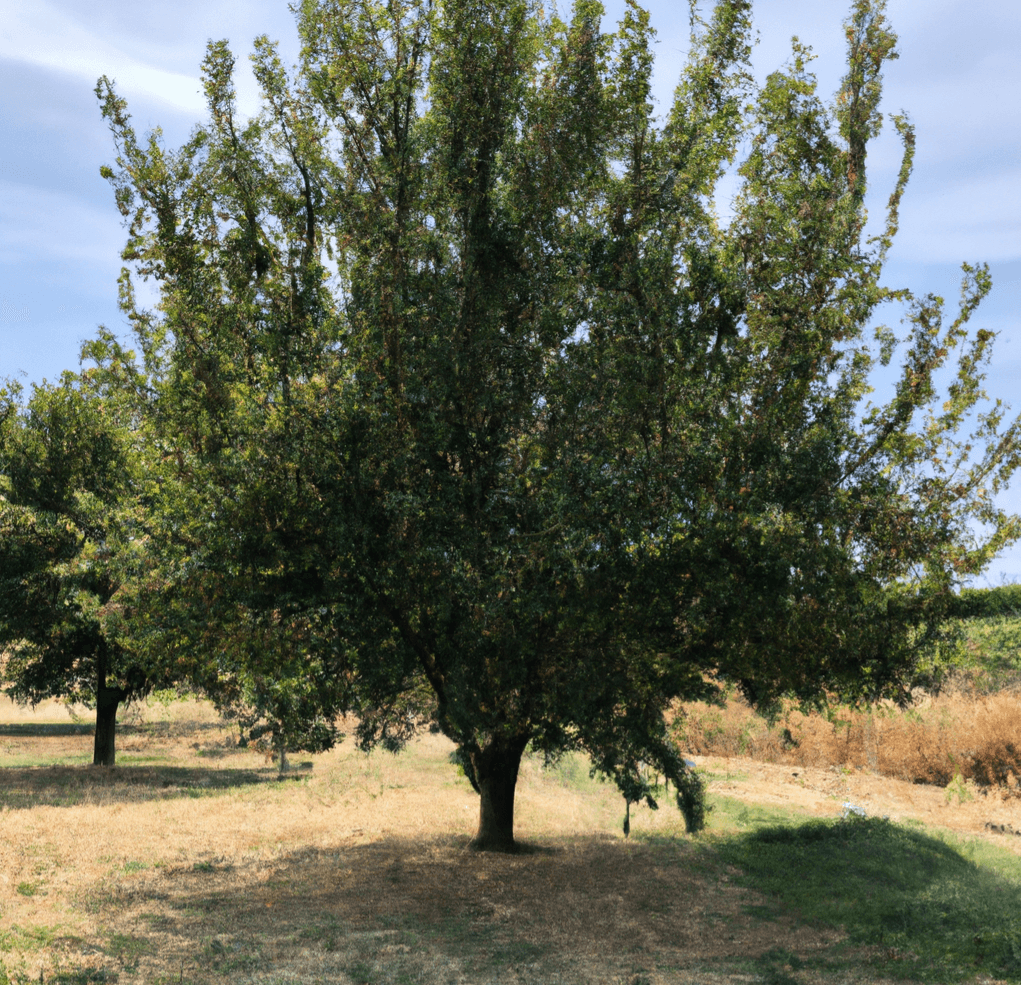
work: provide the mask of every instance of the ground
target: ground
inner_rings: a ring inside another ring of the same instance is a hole
[[[830,817],[842,813],[845,802],[860,807],[870,816],[885,816],[896,822],[916,821],[985,839],[1019,852],[1020,800],[1008,789],[986,791],[972,784],[952,785],[946,788],[884,777],[869,771],[836,767],[812,768],[762,763],[745,758],[696,757],[699,767],[714,774],[711,790],[744,801],[793,809],[814,816]]]
[[[811,920],[748,886],[716,855],[712,839],[688,840],[676,810],[632,809],[632,838],[622,836],[623,801],[612,788],[589,778],[584,762],[570,757],[551,770],[527,758],[520,781],[516,830],[529,852],[511,857],[470,852],[479,802],[448,758],[450,743],[426,734],[400,755],[360,754],[348,739],[333,751],[308,758],[284,780],[257,750],[237,748],[237,737],[203,705],[152,707],[121,730],[117,768],[92,768],[90,735],[39,735],[40,720],[70,722],[59,705],[29,713],[0,706],[0,766],[0,969],[13,981],[84,982],[897,982],[896,951],[847,944],[842,930]],[[1019,839],[986,826],[1019,827],[1019,799],[916,785],[858,772],[759,764],[749,759],[696,758],[717,804],[710,825],[739,825],[727,799],[739,799],[752,812],[781,808],[819,816],[840,816],[847,801],[875,815],[942,826],[1019,853]],[[19,723],[34,734],[12,735]]]

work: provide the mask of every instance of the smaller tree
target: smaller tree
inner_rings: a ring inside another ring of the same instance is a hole
[[[51,697],[96,706],[94,764],[112,766],[115,760],[115,725],[119,704],[145,696],[154,686],[170,684],[174,676],[169,668],[155,668],[142,661],[123,630],[129,585],[146,571],[147,518],[160,484],[126,404],[104,384],[102,374],[64,372],[58,385],[34,385],[26,402],[20,385],[9,380],[0,390],[0,647],[6,652],[0,675],[7,695],[34,704]]]

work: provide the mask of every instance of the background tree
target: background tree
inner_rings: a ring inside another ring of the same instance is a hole
[[[9,696],[34,703],[50,697],[97,707],[94,764],[114,765],[116,717],[120,703],[145,697],[155,687],[180,687],[204,692],[224,715],[237,720],[255,738],[270,734],[283,771],[286,752],[329,748],[337,734],[323,708],[335,686],[321,679],[306,645],[310,630],[293,622],[285,628],[279,613],[254,616],[234,601],[227,603],[221,585],[226,575],[197,569],[203,513],[209,510],[203,487],[177,451],[160,440],[156,396],[164,385],[155,362],[143,367],[104,329],[83,346],[81,374],[65,373],[59,385],[35,386],[27,403],[18,384],[9,382],[0,393],[0,641],[7,651],[0,677]]]
[[[650,105],[651,34],[647,13],[630,3],[616,33],[601,32],[599,3],[578,0],[568,24],[526,2],[306,0],[298,10],[303,62],[292,80],[264,37],[252,57],[265,105],[257,120],[237,120],[227,43],[211,43],[203,69],[210,118],[177,153],[138,139],[110,82],[96,88],[119,148],[118,170],[105,169],[130,230],[125,259],[162,288],[158,312],[143,312],[124,294],[144,352],[157,353],[168,369],[157,412],[211,497],[187,592],[213,580],[230,607],[284,640],[299,626],[333,710],[356,710],[361,742],[398,745],[426,720],[450,737],[480,800],[479,849],[513,849],[513,799],[522,752],[585,750],[631,801],[654,800],[645,763],[674,783],[689,828],[702,824],[701,788],[668,738],[663,715],[674,700],[711,697],[733,682],[760,708],[788,695],[801,700],[903,698],[925,673],[920,661],[960,581],[1018,535],[1018,519],[995,509],[992,496],[1018,466],[1018,422],[1002,430],[1002,407],[982,408],[981,370],[990,333],[967,334],[966,321],[990,285],[984,268],[966,268],[960,315],[944,327],[941,301],[883,288],[879,280],[913,157],[912,127],[896,117],[906,152],[881,235],[865,238],[866,143],[878,132],[881,67],[896,51],[881,3],[859,0],[847,21],[848,71],[833,111],[819,101],[803,47],[755,94],[748,73],[750,4],[727,0],[694,26],[691,55],[663,124]],[[867,406],[871,371],[892,359],[897,340],[889,329],[867,332],[878,304],[895,299],[906,305],[907,353],[892,399]],[[733,220],[723,225],[714,211],[714,191],[744,145]],[[943,402],[934,381],[954,351],[958,372]],[[975,454],[960,438],[971,421]]]
[[[9,696],[34,703],[50,697],[96,706],[95,765],[114,765],[116,713],[120,703],[141,697],[173,675],[168,667],[155,667],[142,661],[123,631],[127,583],[145,577],[149,528],[145,518],[159,483],[124,407],[105,393],[92,377],[65,372],[59,384],[34,386],[29,401],[22,403],[20,386],[9,382],[0,392],[0,645],[7,651],[0,677]]]

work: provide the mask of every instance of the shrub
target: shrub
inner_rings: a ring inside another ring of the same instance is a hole
[[[748,756],[762,761],[816,767],[831,766],[864,767],[900,779],[946,786],[957,775],[981,785],[1004,785],[1021,774],[1022,733],[1020,696],[1018,691],[987,695],[959,692],[937,696],[921,696],[915,706],[903,711],[889,704],[862,711],[838,706],[826,714],[805,714],[790,708],[773,725],[755,714],[743,699],[734,696],[723,709],[694,702],[681,706],[672,726],[676,740],[684,750],[701,755]]]

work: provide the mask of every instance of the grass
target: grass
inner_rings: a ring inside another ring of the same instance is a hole
[[[525,759],[519,788],[517,829],[533,852],[513,857],[481,856],[468,850],[479,806],[441,737],[424,736],[400,755],[357,753],[349,742],[313,759],[314,767],[284,781],[255,752],[231,747],[198,707],[183,707],[176,718],[161,708],[160,730],[143,728],[122,737],[118,768],[9,766],[11,758],[69,756],[90,736],[18,736],[18,749],[0,755],[7,783],[0,794],[0,886],[30,890],[0,895],[0,982],[131,982],[1018,982],[1019,858],[1009,836],[967,837],[930,825],[838,818],[856,772],[802,772],[826,797],[803,812],[769,798],[781,788],[771,780],[760,800],[734,797],[736,786],[771,769],[778,778],[791,770],[748,763],[707,772],[713,808],[705,835],[686,838],[676,812],[632,808],[633,838],[622,839],[623,801],[612,787],[591,778],[585,758],[571,755],[546,768],[538,756]],[[981,792],[962,805],[935,788],[930,799],[948,822],[993,808]]]
[[[749,833],[720,840],[717,850],[722,860],[740,870],[742,883],[772,897],[802,919],[844,929],[848,944],[866,946],[886,972],[901,981],[946,983],[972,981],[976,976],[1017,980],[1020,965],[1019,876],[1017,860],[1005,853],[872,818],[851,816],[847,820],[764,826]]]
[[[826,715],[804,714],[791,707],[773,723],[758,717],[739,696],[731,696],[725,707],[690,702],[678,708],[673,728],[678,743],[693,754],[748,757],[761,761],[802,766],[838,766],[867,769],[883,775],[915,782],[945,786],[954,784],[964,798],[963,784],[969,782],[988,787],[1009,786],[1017,790],[1022,772],[1022,702],[1019,640],[1022,622],[1018,615],[963,620],[964,637],[954,653],[945,655],[953,670],[940,695],[919,695],[912,706],[902,710],[886,702],[867,709],[835,707]]]

